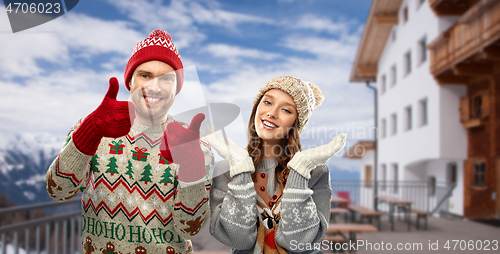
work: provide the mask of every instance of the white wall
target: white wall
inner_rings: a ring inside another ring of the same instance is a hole
[[[373,180],[375,176],[374,173],[374,166],[373,168],[374,162],[374,150],[368,150],[367,152],[366,150],[361,160],[361,172],[360,170],[361,178],[360,178],[363,182],[365,179],[365,166],[367,165],[371,165],[372,167],[372,180]]]
[[[455,163],[457,166],[457,183],[455,188],[452,193],[452,195],[449,200],[449,208],[451,213],[463,216],[463,191],[464,193],[463,184],[463,160],[454,161],[456,160],[434,160],[426,163],[426,179],[430,176],[436,177],[436,182],[441,183],[448,182],[448,174],[447,176],[448,165],[451,163]]]
[[[443,86],[437,84],[430,72],[430,55],[428,51],[426,62],[418,63],[418,42],[425,37],[428,44],[438,37],[442,32],[450,27],[458,19],[453,17],[439,18],[433,13],[427,2],[417,8],[418,0],[407,0],[401,5],[399,23],[393,28],[396,32],[396,40],[392,42],[392,36],[390,36],[378,65],[378,82],[382,80],[381,76],[386,75],[386,92],[382,95],[379,83],[379,127],[382,119],[386,119],[388,128],[386,137],[379,139],[379,165],[385,163],[388,167],[388,172],[392,171],[390,165],[396,162],[400,171],[399,176],[401,180],[426,180],[417,178],[424,176],[414,171],[410,172],[403,169],[429,161],[443,158],[460,159],[466,159],[467,138],[466,133],[459,121],[459,115],[458,108],[459,98],[465,94],[464,87]],[[419,102],[422,98],[427,100],[427,109],[428,121],[426,125],[420,126],[418,121],[419,111]],[[410,130],[405,130],[405,109],[409,105],[412,110],[412,126]],[[404,56],[409,50],[411,54],[411,72],[405,76],[404,69]],[[397,131],[396,135],[391,135],[391,117],[393,113],[397,113]],[[391,68],[395,63],[397,67],[397,83],[391,87]],[[408,20],[405,24],[401,13],[405,6],[408,6]]]
[[[441,122],[440,127],[440,157],[443,158],[465,160],[467,157],[467,132],[460,122],[460,97],[463,97],[467,95],[467,89],[465,85],[447,85],[440,88],[440,118]]]

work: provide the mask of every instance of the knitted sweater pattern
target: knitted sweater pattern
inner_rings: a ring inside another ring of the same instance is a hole
[[[94,156],[88,156],[82,153],[76,148],[71,139],[71,133],[80,125],[80,120],[68,134],[64,147],[47,172],[46,176],[47,190],[52,199],[59,201],[65,201],[82,192],[82,253],[131,253],[166,253],[171,254],[192,252],[192,246],[189,239],[196,235],[207,222],[210,215],[208,204],[211,181],[210,173],[214,165],[214,158],[208,143],[201,139],[200,143],[205,159],[206,176],[195,183],[181,185],[177,179],[178,165],[170,162],[161,156],[159,148],[165,126],[175,120],[169,115],[165,124],[161,126],[143,126],[135,123],[127,135],[116,139],[103,137]]]
[[[331,191],[329,171],[326,165],[320,165],[311,171],[311,178],[308,180],[293,170],[290,171],[283,193],[272,206],[267,206],[265,201],[256,192],[266,190],[270,197],[275,196],[280,186],[275,184],[274,173],[277,162],[274,158],[261,161],[256,170],[256,177],[265,176],[268,180],[265,188],[255,189],[250,172],[244,172],[231,178],[229,174],[229,164],[226,160],[215,165],[214,174],[220,176],[213,178],[210,206],[212,212],[210,224],[210,232],[216,239],[230,247],[230,253],[293,253],[297,252],[314,253],[321,253],[321,250],[307,249],[300,250],[298,246],[309,244],[320,243],[326,233],[330,216],[330,207]]]

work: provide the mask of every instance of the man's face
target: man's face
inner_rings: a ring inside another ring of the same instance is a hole
[[[163,123],[166,119],[168,110],[172,105],[175,99],[177,83],[176,74],[173,68],[164,62],[154,60],[143,63],[136,68],[132,76],[130,83],[131,100],[134,104],[136,108],[136,118],[135,122],[145,125],[158,125]]]

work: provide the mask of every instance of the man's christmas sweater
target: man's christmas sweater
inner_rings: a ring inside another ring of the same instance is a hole
[[[134,123],[128,135],[118,138],[102,138],[95,156],[87,156],[77,149],[71,139],[71,133],[79,126],[80,122],[75,125],[67,136],[64,148],[53,162],[46,174],[46,186],[50,197],[56,201],[65,201],[82,192],[82,253],[145,253],[187,253],[193,251],[189,239],[198,233],[208,220],[210,213],[208,202],[211,182],[210,173],[214,165],[213,156],[209,144],[202,139],[200,143],[205,159],[206,177],[193,184],[182,184],[177,179],[177,172],[182,169],[176,164],[168,161],[162,157],[159,149],[162,135],[166,125],[175,120],[170,116],[163,126],[144,126]]]

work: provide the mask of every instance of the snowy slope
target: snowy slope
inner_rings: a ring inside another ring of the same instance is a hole
[[[45,173],[50,165],[61,149],[64,141],[62,137],[58,137],[48,134],[16,134],[14,135],[3,135],[0,141],[0,192],[6,193],[7,197],[12,200],[18,205],[25,204],[29,204],[50,201],[45,189]]]

